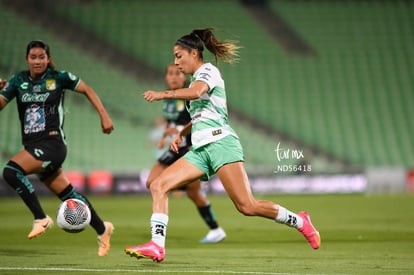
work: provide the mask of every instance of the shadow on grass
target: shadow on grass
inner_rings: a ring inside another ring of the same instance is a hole
[[[6,249],[0,249],[0,256],[8,256],[12,257],[14,256],[23,257],[27,256],[28,257],[42,257],[46,255],[56,255],[59,253],[54,253],[42,251],[43,252],[39,253],[39,250],[31,249],[20,249],[12,248],[8,248]]]

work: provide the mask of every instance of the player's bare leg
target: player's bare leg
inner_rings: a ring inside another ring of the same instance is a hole
[[[253,197],[247,175],[244,168],[243,162],[237,162],[223,165],[217,172],[217,174],[229,196],[240,213],[249,216],[259,216],[274,220],[277,222],[282,223],[295,228],[301,232],[310,244],[312,248],[317,249],[320,245],[320,238],[319,233],[312,224],[309,216],[306,212],[294,213],[284,207],[269,201],[261,200],[257,200]]]
[[[147,188],[150,188],[150,186],[155,179],[169,166],[163,164],[158,161],[152,166],[150,173],[148,176],[147,183],[146,181]]]
[[[138,258],[149,258],[155,261],[160,262],[165,258],[165,244],[166,232],[168,221],[168,193],[173,190],[190,183],[204,175],[202,171],[183,158],[182,157],[170,166],[158,177],[151,184],[150,188],[153,200],[153,213],[151,217],[151,233],[152,237],[151,241],[145,244],[137,246],[130,246],[125,248],[125,252],[129,255]]]

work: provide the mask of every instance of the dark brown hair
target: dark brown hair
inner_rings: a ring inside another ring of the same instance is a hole
[[[32,48],[40,48],[44,49],[48,57],[50,58],[50,49],[48,45],[44,42],[40,40],[34,40],[30,42],[29,42],[26,48],[26,58],[28,57],[29,53]],[[51,60],[50,61],[48,65],[48,68],[55,69],[55,67]]]
[[[218,41],[213,33],[213,28],[206,28],[202,29],[195,29],[189,34],[183,36],[176,41],[175,45],[179,45],[186,48],[190,50],[195,49],[199,52],[200,59],[203,59],[203,55],[204,45],[215,57],[216,64],[219,58],[220,59],[228,63],[233,63],[238,61],[238,51],[240,48],[237,41],[231,40]]]

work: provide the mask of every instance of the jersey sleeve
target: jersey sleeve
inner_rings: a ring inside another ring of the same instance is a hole
[[[221,79],[219,70],[218,69],[212,66],[207,66],[207,64],[202,67],[201,68],[194,81],[201,81],[206,83],[209,87],[209,92],[219,85],[219,80]]]
[[[64,89],[76,90],[77,86],[79,85],[80,79],[80,78],[73,74],[69,72],[65,71],[59,71],[58,76],[60,82],[63,90]]]
[[[2,96],[6,101],[10,102],[17,94],[16,79],[16,75],[15,75],[11,77],[11,78],[6,84],[0,92],[0,96]]]

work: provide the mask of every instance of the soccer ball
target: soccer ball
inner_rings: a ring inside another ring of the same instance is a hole
[[[67,232],[72,233],[78,233],[82,231],[89,225],[91,218],[91,213],[88,205],[84,202],[78,199],[68,199],[63,202],[59,207],[57,211],[56,218],[58,226]]]

